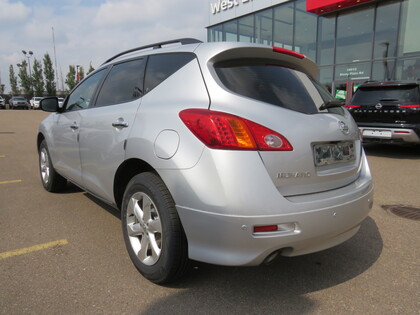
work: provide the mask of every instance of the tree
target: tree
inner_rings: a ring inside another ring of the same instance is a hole
[[[87,73],[87,75],[88,75],[95,70],[92,66],[91,62]]]
[[[14,69],[12,64],[11,66],[10,64],[9,69],[9,79],[11,87],[11,91],[12,95],[18,95],[19,93],[18,85],[17,81],[17,77],[15,75]]]
[[[45,86],[43,77],[42,68],[41,62],[36,59],[34,59],[33,69],[32,78],[33,87],[34,95],[39,96],[43,96],[44,94],[44,90]]]
[[[20,80],[20,84],[25,95],[31,97],[32,92],[31,85],[31,79],[29,75],[28,76],[27,67],[28,65],[25,59],[20,64],[18,64],[19,70],[18,76]]]
[[[43,60],[44,66],[45,85],[46,89],[47,95],[51,96],[55,96],[56,94],[56,88],[55,77],[51,59],[48,53],[46,53]]]
[[[79,81],[83,80],[85,76],[83,67],[79,67],[79,74],[78,81]]]
[[[75,86],[77,84],[76,79],[76,73],[75,66],[71,65],[69,67],[69,72],[67,73],[65,82],[68,87],[69,91],[71,91]]]

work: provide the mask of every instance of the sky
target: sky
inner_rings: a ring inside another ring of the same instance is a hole
[[[207,37],[205,28],[208,24],[208,0],[45,0],[0,0],[0,79],[5,88],[6,93],[10,92],[9,75],[9,66],[13,65],[16,76],[19,70],[16,65],[24,60],[25,56],[21,50],[33,51],[33,55],[29,60],[32,68],[34,58],[42,60],[45,53],[49,53],[53,63],[57,60],[58,83],[60,89],[69,69],[69,65],[81,65],[87,73],[90,63],[96,69],[107,59],[120,52],[128,49],[162,41],[185,37],[191,37],[206,41]],[[54,54],[53,32],[54,33],[56,54]]]

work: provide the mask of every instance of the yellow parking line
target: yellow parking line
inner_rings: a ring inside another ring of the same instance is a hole
[[[0,155],[0,158],[5,158],[7,156],[3,155]]]
[[[4,184],[15,183],[19,183],[23,181],[21,180],[11,180],[9,181],[4,181],[0,182],[0,184]]]
[[[61,240],[60,240],[42,244],[37,245],[30,247],[15,250],[2,253],[0,253],[0,260],[14,256],[20,255],[37,251],[50,248],[57,246],[60,246],[68,244],[68,241],[65,239]]]

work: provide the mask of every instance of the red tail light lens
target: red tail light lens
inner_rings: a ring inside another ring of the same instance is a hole
[[[304,59],[305,57],[305,55],[298,53],[294,51],[278,47],[274,46],[273,47],[273,51],[275,52],[284,54],[295,57],[299,59]]]
[[[420,105],[400,105],[401,108],[420,108]]]
[[[343,107],[350,108],[359,108],[362,106],[358,105],[346,105]]]
[[[216,149],[243,150],[276,151],[292,151],[293,148],[286,138],[280,134],[268,128],[243,118],[233,115],[221,112],[204,109],[187,109],[179,113],[180,118],[196,137],[200,139],[206,146]]]

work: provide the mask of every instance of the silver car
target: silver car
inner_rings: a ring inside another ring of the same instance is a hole
[[[299,53],[275,47],[240,43],[204,43],[191,39],[180,39],[137,48],[121,53],[110,59],[75,87],[61,108],[56,97],[41,100],[41,109],[52,112],[39,126],[37,141],[41,180],[46,190],[54,192],[64,189],[67,181],[71,181],[93,195],[121,210],[122,229],[129,256],[137,268],[150,282],[161,283],[174,281],[186,271],[191,260],[230,266],[251,266],[272,262],[278,255],[293,256],[315,252],[340,244],[354,235],[370,211],[373,201],[372,179],[357,126],[349,113],[316,82],[317,68],[314,63]]]

